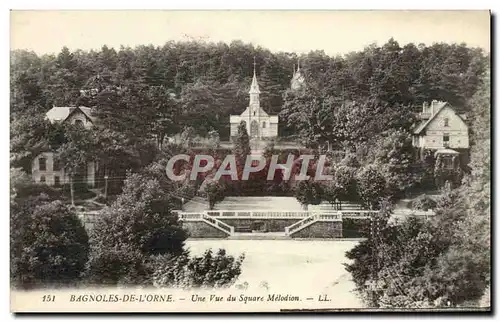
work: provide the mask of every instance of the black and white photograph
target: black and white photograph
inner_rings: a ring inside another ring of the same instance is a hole
[[[10,127],[10,310],[15,313],[118,312],[491,312],[492,273],[491,178],[491,13],[487,10],[14,10],[10,11]]]

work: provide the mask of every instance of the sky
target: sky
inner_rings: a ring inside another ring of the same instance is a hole
[[[233,40],[240,40],[269,49],[274,52],[281,51],[304,53],[314,50],[323,50],[330,55],[344,54],[353,51],[361,50],[372,43],[383,44],[392,37],[402,45],[412,42],[429,45],[435,42],[460,43],[464,42],[473,47],[480,47],[489,53],[490,49],[490,13],[485,11],[226,11],[123,11],[11,11],[10,49],[28,49],[40,54],[59,52],[64,45],[71,50],[81,49],[85,50],[98,49],[105,45],[118,49],[121,45],[128,46],[147,45],[151,44],[160,46],[171,40],[202,39],[208,41],[229,43]]]

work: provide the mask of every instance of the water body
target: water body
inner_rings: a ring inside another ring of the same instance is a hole
[[[359,308],[364,306],[353,290],[355,286],[350,275],[345,269],[343,263],[350,262],[345,256],[345,252],[351,249],[356,245],[358,241],[274,240],[187,240],[186,245],[193,255],[199,255],[209,248],[216,250],[223,247],[229,255],[237,256],[245,252],[245,259],[242,266],[242,272],[237,282],[230,288],[241,291],[241,286],[248,284],[247,292],[252,291],[298,295],[317,298],[321,294],[327,294],[331,301],[331,308]]]

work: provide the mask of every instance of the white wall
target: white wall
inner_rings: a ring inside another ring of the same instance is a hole
[[[443,147],[443,134],[445,133],[449,134],[449,147],[453,149],[465,149],[469,148],[468,128],[464,121],[449,107],[444,107],[441,111],[427,126],[423,132],[425,132],[425,136],[420,136],[418,146],[423,148],[436,149]],[[448,127],[444,126],[446,117],[448,120]]]
[[[65,174],[63,169],[56,171],[53,170],[54,162],[54,154],[51,152],[43,152],[33,159],[32,164],[32,177],[33,181],[37,183],[41,183],[42,176],[46,177],[45,178],[45,184],[52,186],[55,185],[55,177],[59,177],[60,185],[69,184],[70,180],[69,176]],[[96,166],[94,162],[87,163],[87,176],[86,180],[89,187],[93,187],[95,184],[95,178]],[[46,158],[46,167],[44,171],[40,170],[40,158]]]
[[[35,157],[32,163],[32,178],[35,183],[40,183],[43,175],[45,178],[45,183],[48,185],[55,185],[55,177],[58,176],[61,185],[69,182],[69,178],[65,175],[63,170],[57,171],[53,171],[54,160],[54,156],[52,152],[44,152]],[[39,167],[40,164],[39,161],[40,158],[46,158],[46,167],[44,171],[40,170]]]
[[[278,135],[278,128],[277,117],[271,116],[267,116],[253,117],[249,121],[248,117],[232,116],[230,117],[231,127],[231,136],[237,136],[238,127],[241,121],[246,121],[247,131],[250,135],[250,121],[257,120],[259,124],[259,130],[261,137],[274,137]],[[265,121],[265,127],[262,125]]]
[[[81,120],[82,121],[85,128],[89,128],[93,125],[91,121],[82,113],[80,111],[76,111],[76,112],[69,116],[66,120],[66,122],[69,122],[74,125],[77,120]]]

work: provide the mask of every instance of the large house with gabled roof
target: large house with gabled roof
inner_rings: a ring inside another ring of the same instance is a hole
[[[454,157],[469,151],[469,131],[465,116],[458,113],[453,106],[447,102],[433,100],[429,105],[426,101],[423,105],[422,112],[417,115],[419,120],[413,129],[413,146],[419,150],[421,157],[424,151],[431,151],[436,155],[449,156]]]
[[[32,161],[32,167],[31,174],[34,182],[54,186],[69,184],[69,176],[65,173],[63,168],[56,162],[53,151],[45,151],[38,154]],[[54,107],[46,113],[46,118],[52,123],[68,123],[77,126],[82,126],[88,129],[94,125],[95,120],[92,114],[91,108],[80,106],[78,107]],[[84,183],[89,187],[95,186],[95,176],[97,167],[95,162],[89,162],[82,173],[77,180],[82,183]]]

